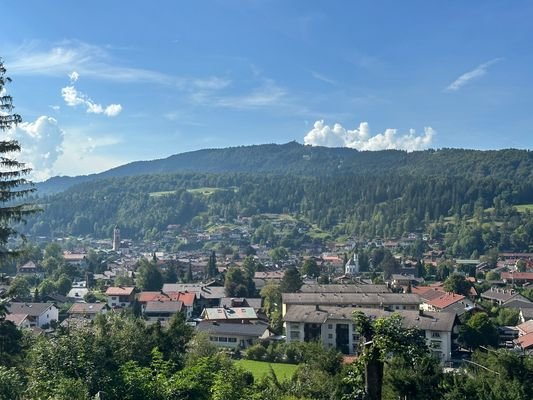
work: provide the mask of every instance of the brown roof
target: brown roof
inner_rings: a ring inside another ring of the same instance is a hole
[[[533,272],[502,272],[501,275],[501,279],[512,280],[512,279],[523,280],[533,280]]]
[[[28,316],[27,314],[8,314],[5,316],[5,320],[13,322],[19,328],[22,323]]]
[[[130,296],[133,292],[135,288],[136,287],[109,287],[106,291],[106,295],[109,296]]]
[[[526,349],[533,348],[533,332],[530,333],[522,336],[517,339],[516,338],[516,342],[521,348],[525,350]]]
[[[465,296],[453,293],[445,293],[445,294],[431,300],[426,301],[426,303],[431,305],[435,307],[436,308],[443,309],[455,303],[465,299]]]

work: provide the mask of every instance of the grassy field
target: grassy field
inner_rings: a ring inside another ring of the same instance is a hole
[[[297,368],[297,365],[290,364],[276,363],[272,363],[259,361],[247,360],[239,360],[235,363],[242,368],[249,371],[253,374],[255,380],[259,380],[270,373],[270,369],[269,366],[271,366],[275,373],[277,377],[280,381],[288,379],[292,376]]]
[[[516,211],[523,213],[527,211],[525,210],[530,210],[528,211],[533,212],[533,204],[524,204],[520,205],[516,205],[515,208],[518,210]]]

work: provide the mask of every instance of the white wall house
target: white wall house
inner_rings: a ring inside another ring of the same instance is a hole
[[[29,321],[30,327],[37,327],[41,328],[49,326],[52,321],[58,321],[58,308],[52,303],[23,303],[13,302],[8,305],[8,313],[14,315],[27,315],[27,320]]]

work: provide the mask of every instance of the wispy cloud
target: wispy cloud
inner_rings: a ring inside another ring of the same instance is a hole
[[[186,83],[186,79],[172,76],[155,71],[139,68],[133,68],[118,65],[106,48],[76,41],[67,41],[50,48],[43,50],[40,43],[33,42],[19,47],[10,52],[10,73],[21,75],[61,76],[68,75],[72,81],[76,81],[76,76],[71,76],[71,71],[74,70],[83,75],[89,77],[120,82],[141,82],[180,86]]]
[[[502,60],[502,58],[496,58],[485,63],[481,64],[474,69],[465,73],[460,76],[453,82],[448,86],[445,89],[446,92],[450,92],[457,91],[474,79],[478,79],[486,74],[489,67],[494,64]]]
[[[268,107],[279,104],[285,97],[287,93],[285,89],[277,85],[273,80],[265,78],[261,78],[261,83],[256,87],[246,93],[234,95],[235,94],[226,94],[218,92],[215,93],[211,88],[196,91],[191,94],[191,99],[195,104],[212,106],[225,108],[242,109],[255,109]]]
[[[313,78],[314,78],[320,81],[327,83],[331,85],[336,85],[337,83],[336,81],[326,76],[315,71],[310,71]]]

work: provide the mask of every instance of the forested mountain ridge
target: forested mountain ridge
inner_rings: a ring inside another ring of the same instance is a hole
[[[206,149],[178,154],[162,159],[147,161],[138,161],[123,165],[98,174],[74,177],[55,177],[37,185],[41,194],[56,193],[80,183],[108,178],[156,174],[168,174],[185,172],[222,173],[238,173],[316,176],[384,174],[394,172],[403,174],[432,176],[460,176],[470,178],[481,178],[488,177],[526,181],[533,180],[533,151],[512,149],[484,151],[459,149],[426,150],[408,153],[400,150],[366,151],[344,148],[311,147],[292,142],[282,145],[270,144],[235,147],[220,149]]]

